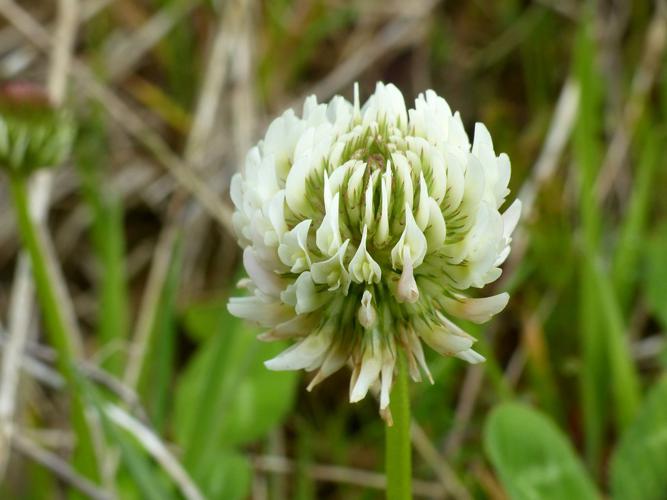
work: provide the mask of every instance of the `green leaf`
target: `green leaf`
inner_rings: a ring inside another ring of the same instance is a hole
[[[636,296],[636,289],[639,264],[641,259],[652,203],[658,185],[655,181],[655,175],[664,141],[664,134],[648,127],[643,127],[646,129],[634,178],[632,192],[621,224],[617,246],[613,261],[612,276],[620,305],[626,310],[631,303],[632,298]]]
[[[652,500],[664,499],[667,487],[667,376],[663,378],[650,392],[636,419],[622,436],[611,462],[611,490],[613,498],[619,500],[633,499]]]
[[[186,313],[186,326],[197,329],[192,335],[202,339],[208,332],[209,338],[205,340],[180,379],[176,392],[175,423],[176,439],[185,447],[184,462],[196,478],[200,478],[208,460],[213,460],[220,449],[252,442],[264,436],[285,417],[293,403],[297,374],[293,372],[271,372],[264,367],[263,362],[279,353],[287,345],[280,343],[263,343],[255,339],[256,333],[226,311],[226,301],[219,301],[203,306],[195,306]]]
[[[241,500],[247,498],[250,491],[252,470],[251,465],[247,457],[239,453],[231,451],[226,451],[217,455],[215,460],[208,462],[208,467],[200,483],[208,498],[216,498],[230,500]]]
[[[592,482],[582,464],[565,436],[552,422],[540,413],[528,407],[514,403],[507,403],[496,408],[487,419],[484,434],[484,442],[486,451],[510,497],[514,500],[550,500],[575,499],[580,500],[600,498]]]

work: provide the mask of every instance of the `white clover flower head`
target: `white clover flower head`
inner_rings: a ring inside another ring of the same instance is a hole
[[[477,364],[485,359],[472,349],[475,340],[453,322],[452,317],[483,323],[504,308],[510,296],[506,293],[483,298],[468,297],[469,288],[481,288],[500,277],[500,266],[509,254],[511,236],[522,210],[518,199],[501,213],[508,190],[511,162],[506,154],[496,155],[488,130],[478,122],[471,145],[458,113],[452,113],[446,101],[430,90],[418,96],[412,109],[407,110],[401,93],[395,86],[378,83],[374,94],[360,107],[356,85],[354,104],[337,95],[328,103],[318,103],[314,96],[306,100],[301,118],[290,109],[271,123],[263,140],[249,151],[243,171],[232,178],[231,195],[236,208],[234,220],[252,295],[230,299],[229,312],[268,328],[261,340],[293,339],[295,344],[265,364],[272,370],[318,370],[308,389],[347,364],[352,366],[350,402],[362,400],[371,386],[379,382],[381,414],[388,416],[389,396],[399,349],[405,353],[411,377],[417,382],[423,373],[432,381],[422,350],[422,341],[439,353]]]

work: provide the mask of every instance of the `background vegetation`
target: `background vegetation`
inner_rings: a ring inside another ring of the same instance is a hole
[[[347,403],[348,372],[339,373],[312,393],[304,391],[307,374],[267,372],[261,363],[284,346],[255,341],[256,330],[228,316],[224,304],[240,276],[239,253],[229,229],[228,181],[271,117],[313,93],[326,100],[337,92],[350,98],[355,80],[367,96],[377,80],[396,82],[408,99],[431,87],[460,111],[470,132],[475,121],[486,122],[498,150],[512,158],[512,190],[523,199],[525,214],[497,289],[513,294],[506,312],[475,332],[488,363],[478,366],[428,355],[436,383],[413,385],[415,492],[419,498],[616,499],[667,499],[667,200],[666,126],[667,110],[667,13],[664,2],[618,0],[593,2],[504,0],[496,2],[285,0],[80,0],[0,2],[0,77],[48,82],[52,94],[65,73],[70,75],[64,101],[79,120],[77,142],[68,164],[38,181],[32,197],[48,204],[46,226],[69,292],[59,295],[60,308],[72,303],[80,329],[74,381],[64,379],[26,283],[5,176],[0,178],[0,326],[3,369],[0,381],[1,498],[58,498],[76,496],[135,498],[294,499],[382,497],[383,427],[373,397],[353,406]],[[72,401],[83,401],[92,433],[83,430]],[[81,448],[95,449],[99,460],[82,457]]]

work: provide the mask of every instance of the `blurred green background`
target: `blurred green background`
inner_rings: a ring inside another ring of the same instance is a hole
[[[347,401],[349,375],[344,369],[310,393],[304,391],[308,374],[267,372],[262,363],[285,346],[255,341],[257,330],[227,315],[225,304],[242,272],[234,237],[228,230],[228,181],[272,117],[314,92],[322,101],[338,93],[351,99],[353,82],[359,81],[363,101],[378,80],[396,83],[409,103],[419,92],[432,87],[461,113],[468,132],[480,120],[491,130],[496,151],[508,152],[512,162],[511,190],[524,201],[524,215],[501,279],[491,288],[511,292],[509,307],[484,327],[468,325],[488,363],[476,367],[428,353],[435,384],[412,384],[415,496],[421,498],[562,499],[667,499],[667,162],[667,63],[667,7],[664,1],[447,1],[158,0],[0,1],[0,78],[47,82],[53,77],[59,37],[71,33],[74,57],[65,102],[78,119],[78,136],[70,160],[52,176],[48,228],[82,332],[84,350],[77,366],[81,382],[65,388],[35,308],[25,303],[10,315],[19,248],[5,177],[0,177],[0,326],[4,381],[0,381],[1,498],[74,498],[78,480],[88,481],[96,498],[363,499],[382,498],[384,426],[372,397],[352,406]],[[76,457],[77,425],[70,417],[69,400],[78,392],[101,429],[96,443],[100,468],[91,475]],[[27,321],[29,337],[20,356],[19,390],[7,394],[7,349],[18,317]]]

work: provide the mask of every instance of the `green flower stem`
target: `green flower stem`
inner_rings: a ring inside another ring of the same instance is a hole
[[[386,499],[391,500],[408,500],[412,498],[411,434],[411,428],[409,386],[406,364],[403,354],[399,353],[397,361],[397,376],[392,390],[390,406],[394,425],[386,427],[386,438],[385,461],[387,482]]]
[[[39,228],[34,221],[30,213],[26,178],[19,174],[10,174],[10,187],[17,218],[17,224],[23,244],[29,255],[37,293],[50,342],[58,352],[57,362],[59,370],[72,390],[71,412],[74,430],[77,434],[78,447],[75,460],[83,474],[92,479],[99,479],[96,455],[93,445],[92,434],[85,413],[85,407],[81,397],[81,382],[74,365],[75,351],[72,341],[72,334],[68,330],[68,325],[59,306],[57,288],[52,274],[53,270],[48,264],[46,244]]]

